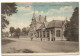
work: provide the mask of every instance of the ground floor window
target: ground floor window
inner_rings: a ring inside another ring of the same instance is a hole
[[[38,38],[39,36],[39,32],[37,32]]]
[[[56,37],[60,37],[60,30],[56,30]]]
[[[53,30],[51,30],[51,34],[53,34]]]
[[[42,37],[42,34],[40,30],[40,37]]]
[[[47,31],[47,37],[49,37],[49,31]]]
[[[43,31],[43,37],[45,37],[45,31]]]

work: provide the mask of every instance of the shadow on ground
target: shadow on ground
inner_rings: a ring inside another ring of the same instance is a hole
[[[20,49],[18,50],[14,48],[10,48],[10,50],[6,53],[34,53],[36,52],[28,49]]]
[[[12,42],[17,42],[12,40],[6,39],[2,39],[1,42],[2,45],[5,45]]]

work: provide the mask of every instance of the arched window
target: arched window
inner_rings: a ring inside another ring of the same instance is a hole
[[[56,37],[60,37],[60,30],[56,30]]]

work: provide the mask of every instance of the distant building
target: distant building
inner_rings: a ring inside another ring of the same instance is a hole
[[[66,21],[57,20],[53,20],[49,22],[47,22],[46,17],[47,16],[44,17],[40,15],[38,16],[40,17],[36,17],[34,12],[33,14],[32,21],[30,25],[30,29],[29,34],[32,36],[39,38],[48,38],[49,41],[58,40],[64,40],[65,38],[64,37],[65,25],[67,21],[65,20]]]

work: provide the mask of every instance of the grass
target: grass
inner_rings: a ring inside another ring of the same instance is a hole
[[[16,42],[15,41],[7,39],[2,39],[1,42],[2,45],[5,45],[12,42]]]
[[[59,52],[67,52],[65,53],[72,52],[79,52],[79,42],[69,41],[40,41],[40,39],[33,39],[33,41],[29,41],[31,40],[26,38],[27,39],[16,39],[12,38],[10,39],[2,39],[2,43],[3,47],[2,45],[3,50],[2,48],[4,54],[5,53],[36,53],[34,52],[41,53],[45,53],[50,52],[48,53]],[[5,45],[9,43],[12,43],[8,45]],[[6,48],[7,51],[5,51]],[[15,43],[15,41],[16,41],[16,42]],[[9,47],[6,47],[7,46]],[[10,49],[10,50],[9,51],[9,49]]]

